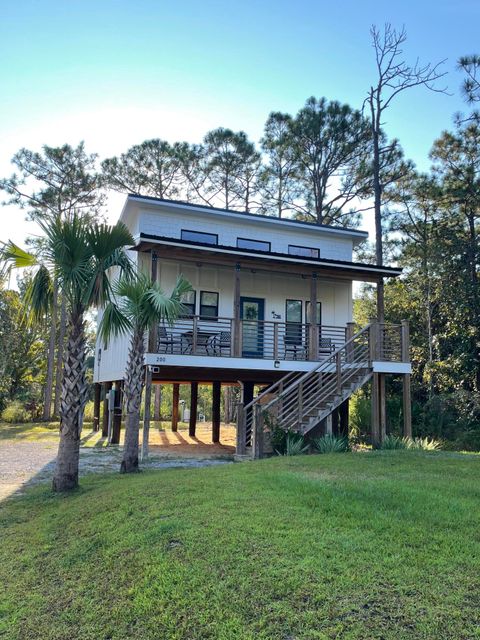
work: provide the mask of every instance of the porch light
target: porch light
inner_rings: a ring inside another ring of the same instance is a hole
[[[279,360],[275,360],[274,362],[274,366],[275,368],[279,368],[280,366],[280,362]]]

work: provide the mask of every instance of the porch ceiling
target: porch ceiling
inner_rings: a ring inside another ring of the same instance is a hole
[[[304,276],[310,276],[314,273],[321,276],[368,282],[377,282],[380,277],[397,277],[403,270],[389,267],[379,267],[375,265],[326,259],[298,258],[284,254],[274,253],[264,253],[217,245],[203,245],[177,239],[158,236],[142,233],[138,242],[134,249],[141,252],[151,252],[154,248],[160,257],[187,262],[233,267],[238,264],[243,268],[261,271],[285,273],[287,267],[289,273]]]

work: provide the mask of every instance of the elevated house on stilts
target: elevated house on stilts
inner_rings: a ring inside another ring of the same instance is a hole
[[[377,282],[379,278],[398,277],[400,269],[351,261],[353,248],[368,236],[364,231],[262,216],[140,196],[128,196],[121,218],[136,239],[131,252],[139,268],[150,271],[168,293],[181,273],[192,283],[193,291],[184,298],[185,314],[172,325],[162,324],[148,338],[148,349],[145,357],[147,406],[154,384],[174,383],[173,414],[178,408],[178,384],[191,385],[190,434],[194,436],[197,412],[198,384],[212,384],[212,442],[219,441],[221,385],[241,385],[241,401],[237,408],[237,456],[260,457],[268,451],[268,434],[272,426],[304,433],[347,432],[349,396],[366,383],[372,381],[371,440],[377,445],[386,434],[385,375],[403,376],[405,436],[411,434],[409,340],[407,323],[385,324],[373,320],[366,327],[356,327],[352,321],[352,281]],[[98,421],[101,392],[116,388],[115,399],[110,398],[112,442],[118,441],[121,417],[121,388],[127,359],[128,337],[121,337],[105,345],[97,340],[95,363],[95,413]],[[105,411],[103,428],[107,430],[109,411]]]

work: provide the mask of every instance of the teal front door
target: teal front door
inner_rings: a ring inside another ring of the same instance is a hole
[[[240,302],[240,316],[242,320],[242,357],[263,358],[264,326],[264,311],[265,303],[264,299],[260,299],[247,297],[241,297]]]

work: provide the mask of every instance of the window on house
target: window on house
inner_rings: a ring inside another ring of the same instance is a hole
[[[316,320],[317,324],[321,325],[322,310],[321,303],[322,302],[317,302],[316,305],[317,305],[317,309],[316,314],[317,312]],[[311,322],[310,317],[311,309],[311,305],[310,301],[307,301],[306,304],[305,315],[306,313],[306,322],[309,323]]]
[[[218,292],[214,292],[200,291],[200,310],[199,314],[202,319],[212,319],[218,317],[218,306],[219,296]]]
[[[313,258],[319,258],[320,253],[318,248],[314,248],[294,245],[288,245],[288,253],[291,255]]]
[[[286,300],[286,311],[285,316],[286,320],[285,339],[286,344],[291,345],[298,345],[302,343],[302,300]]]
[[[184,310],[181,317],[186,318],[190,318],[194,316],[196,307],[196,291],[190,291],[183,294],[181,301],[184,308]]]
[[[204,244],[210,244],[214,245],[218,244],[218,236],[219,235],[190,230],[181,229],[181,239],[184,240],[203,243]]]
[[[239,237],[237,240],[237,248],[245,249],[249,250],[250,249],[260,251],[271,252],[271,243],[267,241],[261,241],[248,239]]]

